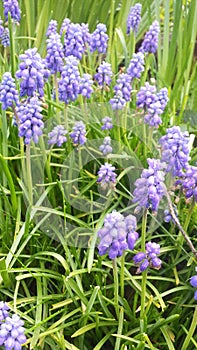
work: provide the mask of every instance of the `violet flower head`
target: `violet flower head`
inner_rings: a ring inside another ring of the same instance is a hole
[[[70,25],[71,22],[69,18],[65,18],[62,23],[60,30],[60,35],[65,34],[67,30],[69,25]]]
[[[64,56],[63,51],[63,46],[61,42],[61,38],[59,34],[57,33],[53,34],[51,34],[49,38],[46,40],[47,44],[47,48],[46,63],[48,69],[50,70],[51,74],[55,74],[62,71],[63,64],[64,64],[63,60]]]
[[[116,179],[117,175],[115,172],[115,167],[108,163],[105,163],[103,166],[102,164],[98,172],[98,177],[97,182],[101,184],[101,186],[104,190],[109,187],[111,187],[113,188],[116,182]]]
[[[0,39],[1,39],[4,31],[3,20],[1,19],[1,15],[0,18]]]
[[[78,67],[79,61],[73,56],[68,56],[66,60],[66,64],[62,69],[61,76],[58,85],[59,100],[62,101],[67,104],[71,101],[75,101],[77,99],[79,92],[80,75]]]
[[[158,21],[154,21],[150,27],[148,32],[145,35],[144,39],[140,48],[139,51],[145,53],[154,53],[157,51],[158,45],[158,38],[160,30],[159,22]]]
[[[111,140],[110,136],[106,136],[104,139],[103,143],[99,148],[99,149],[103,154],[105,156],[111,153],[112,153]]]
[[[157,98],[161,105],[163,112],[167,104],[169,99],[168,96],[168,92],[167,87],[166,89],[165,87],[161,89],[157,94]]]
[[[3,0],[4,13],[5,19],[7,22],[8,20],[8,14],[10,11],[11,18],[15,20],[16,22],[20,22],[21,14],[21,10],[20,12],[18,1],[16,0]]]
[[[155,102],[151,103],[147,110],[148,113],[144,116],[144,122],[150,126],[153,127],[158,127],[161,123],[162,125],[162,120],[160,116],[163,112],[162,106],[161,106],[160,102],[156,100]]]
[[[162,264],[162,262],[158,257],[158,256],[160,253],[160,245],[155,242],[150,242],[146,243],[146,252],[140,252],[136,254],[133,258],[134,264],[138,266],[137,274],[138,273],[145,271],[149,266],[156,269],[160,269]]]
[[[77,121],[72,129],[72,133],[71,131],[70,136],[74,145],[75,146],[84,145],[86,141],[87,140],[85,134],[86,136],[86,129],[85,124],[81,121],[78,122]]]
[[[5,28],[1,37],[1,42],[4,47],[6,47],[10,46],[10,38],[9,29],[7,28]]]
[[[190,283],[192,287],[197,288],[197,275],[195,275],[191,277],[190,282]],[[197,289],[194,294],[194,299],[197,300]]]
[[[174,224],[175,222],[174,220],[169,209],[165,209],[164,212],[164,222],[169,223],[171,220]],[[176,205],[173,205],[173,210],[177,218],[178,218],[178,211]]]
[[[25,95],[32,97],[37,91],[40,97],[44,96],[44,85],[45,81],[44,80],[45,72],[46,70],[42,59],[40,55],[37,51],[37,48],[32,48],[34,49],[29,49],[25,51],[25,53],[20,55],[19,57],[21,62],[19,65],[19,69],[16,73],[16,78],[20,79],[20,96],[27,96]]]
[[[195,166],[188,165],[181,181],[182,187],[186,197],[186,199],[194,199],[195,202],[197,202],[197,167]]]
[[[101,128],[103,130],[109,130],[113,128],[112,119],[113,118],[111,118],[107,116],[103,118],[102,121],[103,124]]]
[[[91,34],[90,41],[90,52],[93,52],[97,50],[101,54],[105,54],[107,50],[108,35],[106,34],[107,30],[106,25],[101,23],[99,23],[96,28],[94,32]]]
[[[144,63],[145,65],[144,58],[144,54],[141,52],[137,52],[139,53],[134,53],[131,60],[126,72],[131,78],[132,81],[135,77],[136,78],[140,79],[141,75],[141,74],[144,70]]]
[[[50,20],[47,30],[46,35],[48,37],[50,37],[51,34],[56,34],[57,32],[57,21],[52,19],[53,20]]]
[[[71,23],[67,28],[64,39],[64,54],[66,57],[72,55],[80,60],[81,59],[83,54],[85,51],[85,47],[83,39],[82,32],[80,24],[76,23],[77,24]]]
[[[131,7],[130,10],[127,20],[127,30],[126,34],[130,34],[131,30],[133,31],[136,36],[137,33],[139,24],[141,20],[141,13],[142,5],[140,3],[136,3],[135,6]]]
[[[189,135],[187,131],[186,132],[182,132],[179,126],[175,126],[171,127],[166,130],[166,135],[162,136],[158,141],[161,146],[161,161],[166,163],[167,165],[166,171],[171,173],[173,177],[178,176],[182,176],[183,174],[183,170],[187,168],[188,163],[189,159],[189,146],[188,148],[189,140]]]
[[[90,98],[93,91],[92,84],[93,86],[93,81],[91,75],[86,73],[84,74],[83,74],[79,81],[79,94],[80,94],[85,97],[88,98]]]
[[[82,37],[84,44],[85,49],[89,46],[90,42],[91,35],[89,31],[89,27],[88,23],[81,23],[81,27]]]
[[[161,163],[160,160],[154,159],[147,159],[149,167],[143,170],[140,178],[135,181],[135,185],[136,187],[133,193],[133,202],[138,204],[135,210],[137,212],[143,208],[150,209],[154,212],[157,212],[160,201],[165,193],[165,183],[164,185],[165,174],[163,170],[165,168],[165,164]]]
[[[32,139],[34,143],[38,143],[39,138],[42,134],[42,129],[44,128],[44,124],[42,120],[43,117],[41,113],[42,110],[40,102],[36,96],[35,96],[27,100],[24,104],[20,104],[17,108],[17,112],[19,119],[20,123],[19,128],[19,136],[25,138],[24,142],[26,143],[24,144],[30,144],[30,143]]]
[[[49,133],[48,134],[48,139],[49,137],[48,144],[55,145],[56,143],[58,147],[61,147],[63,143],[67,141],[67,139],[65,135],[67,134],[67,130],[65,129],[63,125],[58,125],[53,128],[53,130]]]
[[[131,100],[131,93],[132,89],[131,82],[131,77],[127,74],[124,73],[120,74],[116,82],[116,84],[114,88],[115,94],[116,95],[120,94],[118,93],[121,92],[122,94],[122,96],[125,101],[128,102]]]
[[[5,322],[0,325],[0,345],[4,345],[5,349],[6,350],[21,350],[22,348],[22,344],[24,344],[27,340],[25,335],[24,334],[25,329],[23,328],[24,323],[17,314],[13,314],[12,317],[6,317]]]
[[[125,217],[125,221],[127,233],[127,238],[128,248],[132,250],[133,250],[136,242],[139,237],[139,235],[136,231],[137,227],[137,222],[136,217],[130,214],[131,215],[129,215]]]
[[[9,314],[8,310],[10,309],[7,304],[2,301],[0,301],[0,323],[1,325],[3,320],[4,321],[9,315]]]
[[[105,84],[109,86],[111,82],[111,77],[112,79],[113,74],[111,66],[111,64],[107,62],[103,61],[98,68],[98,72],[94,75],[94,79],[97,81],[99,86],[104,87],[105,85]]]
[[[120,110],[124,108],[126,104],[126,100],[123,97],[123,95],[121,91],[118,91],[114,96],[109,102],[111,105],[112,110]]]
[[[150,85],[147,81],[144,86],[142,86],[137,94],[137,99],[136,103],[138,108],[142,108],[145,110],[147,110],[148,106],[149,108],[151,104],[155,102],[157,98],[156,97],[156,88],[154,85]]]
[[[14,107],[18,105],[19,103],[18,90],[17,92],[15,82],[14,80],[9,72],[4,73],[4,74],[2,78],[2,81],[0,85],[0,101],[2,104],[2,109],[5,110],[10,107]]]

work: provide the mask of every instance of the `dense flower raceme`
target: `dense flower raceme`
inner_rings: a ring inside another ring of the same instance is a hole
[[[40,97],[44,96],[44,87],[45,79],[48,75],[43,61],[40,55],[37,51],[37,48],[32,48],[34,49],[29,49],[25,51],[25,53],[20,55],[19,58],[21,62],[19,65],[19,69],[16,73],[16,78],[20,79],[20,95],[23,96],[27,96],[25,95],[32,97],[36,92],[38,93]]]
[[[160,30],[159,22],[158,21],[154,21],[150,27],[148,32],[146,33],[143,41],[141,46],[139,50],[140,52],[149,53],[154,53],[157,51],[158,45],[158,38]]]
[[[130,63],[127,69],[127,73],[131,78],[132,81],[135,77],[136,78],[140,79],[141,75],[141,74],[144,70],[144,63],[145,65],[144,58],[144,54],[140,52],[136,53],[134,53],[131,60],[130,59]]]
[[[81,121],[78,122],[77,121],[72,129],[72,133],[71,131],[70,136],[74,145],[76,146],[83,145],[85,144],[87,139],[86,138],[86,129],[85,124]]]
[[[167,164],[166,172],[171,172],[171,173],[174,177],[177,176],[182,176],[184,173],[184,169],[186,169],[188,164],[189,158],[189,136],[188,132],[182,132],[179,126],[174,126],[172,127],[167,129],[166,131],[166,135],[162,136],[159,140],[159,144],[161,145],[161,160]]]
[[[103,124],[101,128],[103,130],[109,130],[113,128],[112,119],[113,118],[111,118],[107,116],[103,118],[102,121]]]
[[[9,29],[7,28],[5,28],[3,33],[1,37],[1,42],[4,47],[6,47],[10,46],[10,40]]]
[[[153,127],[158,127],[161,123],[162,125],[162,120],[160,116],[163,112],[163,110],[159,101],[155,101],[157,102],[152,103],[149,107],[147,111],[149,112],[144,116],[144,122],[150,126]]]
[[[136,5],[130,8],[130,11],[127,20],[127,34],[131,34],[130,33],[132,29],[134,33],[137,34],[139,24],[141,20],[141,13],[142,5],[139,3],[136,4]]]
[[[137,99],[136,104],[138,108],[142,108],[146,111],[151,105],[151,104],[155,102],[156,98],[156,89],[155,85],[152,85],[147,82],[146,82],[144,86],[142,86],[137,94]]]
[[[104,190],[108,188],[108,187],[112,187],[113,188],[116,182],[116,179],[117,175],[115,172],[115,167],[108,163],[105,163],[103,166],[102,164],[98,172],[98,177],[97,182],[100,183],[101,186]]]
[[[124,250],[129,249],[133,250],[135,243],[138,238],[138,234],[136,231],[137,224],[136,219],[133,215],[129,215],[125,217],[118,212],[114,211],[106,216],[104,220],[104,224],[102,228],[98,230],[98,236],[100,239],[98,246],[99,254],[102,255],[108,253],[110,259],[114,259],[118,256],[122,255]]]
[[[47,30],[46,35],[48,37],[50,37],[51,34],[56,34],[57,32],[57,21],[52,19],[53,20],[50,20]]]
[[[124,108],[126,104],[126,100],[123,97],[123,95],[121,91],[118,91],[110,101],[109,101],[111,105],[112,110],[120,110]]]
[[[14,80],[9,72],[4,73],[4,74],[2,78],[2,81],[0,85],[0,101],[2,104],[2,109],[5,110],[10,107],[14,107],[18,105],[19,103],[18,90],[17,92],[15,82]]]
[[[19,119],[19,136],[25,138],[24,142],[26,143],[24,144],[29,144],[32,139],[35,143],[38,143],[39,138],[42,134],[42,128],[44,128],[44,124],[42,120],[43,116],[42,117],[41,110],[42,112],[41,104],[37,97],[35,96],[26,101],[23,105],[22,102],[17,108],[17,112]]]
[[[57,33],[53,34],[51,34],[49,38],[46,40],[47,44],[47,48],[46,63],[48,69],[50,70],[51,74],[56,74],[57,72],[61,72],[64,64],[63,57],[64,59],[63,46],[61,42],[61,38],[59,34]]]
[[[156,256],[160,254],[160,245],[154,242],[149,242],[147,243],[146,244],[146,252],[140,252],[136,254],[133,258],[134,264],[138,266],[139,266],[137,273],[145,271],[149,266],[154,268],[158,269],[161,267],[162,261]]]
[[[64,35],[65,34],[67,30],[69,25],[70,25],[71,22],[69,18],[65,18],[62,23],[60,30],[60,35]]]
[[[89,47],[91,35],[89,31],[89,27],[88,23],[81,23],[81,28],[82,36],[85,48],[85,50]]]
[[[70,101],[74,101],[77,99],[79,92],[80,75],[78,67],[79,61],[73,56],[68,56],[66,60],[66,64],[62,69],[61,76],[58,85],[59,100],[65,102],[67,105]]]
[[[103,61],[98,68],[98,70],[96,74],[94,75],[94,79],[97,81],[99,86],[104,87],[105,85],[105,84],[109,86],[111,82],[111,77],[112,79],[113,73],[111,68],[111,64],[107,62]]]
[[[190,283],[192,287],[197,288],[197,281],[197,275],[195,275],[191,277],[190,282]],[[197,289],[196,290],[194,294],[194,299],[197,300]]]
[[[143,170],[140,178],[135,181],[135,185],[136,187],[133,193],[133,202],[139,204],[136,208],[136,212],[143,208],[151,209],[153,212],[157,212],[160,201],[165,193],[165,186],[164,182],[165,178],[165,172],[163,171],[165,168],[165,163],[161,163],[160,160],[154,159],[147,159],[149,167]]]
[[[132,89],[131,82],[131,77],[127,74],[124,73],[120,74],[116,82],[116,84],[114,88],[115,94],[116,97],[121,91],[123,99],[127,102],[129,102],[131,98],[131,93]]]
[[[84,73],[80,79],[79,82],[79,94],[80,94],[85,97],[88,98],[90,98],[93,91],[92,84],[93,86],[93,82],[92,78],[90,74]]]
[[[191,199],[193,198],[197,203],[197,167],[195,166],[187,165],[186,171],[185,172],[183,176],[183,179],[179,181],[182,185],[183,190],[187,199]]]
[[[1,19],[1,15],[0,18],[0,40],[4,31],[3,20]]]
[[[64,54],[66,57],[72,55],[79,59],[81,59],[83,54],[85,51],[85,46],[83,38],[83,35],[80,24],[76,23],[77,24],[71,23],[70,24],[67,28],[67,30],[64,37]]]
[[[94,51],[98,50],[98,53],[102,54],[106,53],[107,49],[108,35],[106,34],[107,30],[106,25],[102,23],[99,23],[96,28],[94,32],[91,34],[90,41],[90,52],[94,52]]]
[[[8,21],[8,14],[10,11],[11,18],[18,22],[20,22],[21,14],[21,12],[19,8],[18,1],[16,0],[3,0],[4,14],[6,21]]]
[[[2,301],[0,301],[0,323],[1,325],[3,320],[4,321],[6,317],[10,316],[9,315],[9,308],[7,304]]]
[[[103,143],[99,148],[99,149],[103,154],[105,156],[111,153],[112,153],[111,140],[110,136],[106,136],[104,139]]]
[[[53,128],[53,129],[48,135],[49,141],[48,139],[48,144],[55,145],[56,143],[58,147],[61,147],[63,143],[67,141],[67,137],[65,135],[67,134],[67,130],[65,129],[63,125],[58,125]]]
[[[25,329],[23,328],[24,323],[17,314],[13,314],[12,317],[7,316],[4,321],[0,326],[0,345],[4,345],[5,349],[6,350],[21,350],[22,348],[22,343],[23,345],[26,341],[26,337],[24,334]]]

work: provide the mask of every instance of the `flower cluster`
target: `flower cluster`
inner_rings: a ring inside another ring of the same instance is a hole
[[[103,143],[99,148],[99,149],[103,154],[105,156],[111,153],[112,153],[111,140],[110,136],[106,136],[104,139]]]
[[[136,213],[143,208],[151,209],[153,212],[157,212],[159,204],[161,199],[165,193],[165,186],[164,184],[165,174],[163,170],[165,168],[165,164],[160,162],[160,160],[154,159],[147,159],[149,167],[143,170],[140,178],[135,181],[135,185],[136,187],[133,193],[134,199],[133,197],[133,202],[139,204],[136,208]]]
[[[51,34],[56,34],[57,32],[57,21],[52,19],[53,20],[50,20],[47,30],[46,36],[49,37],[50,37]]]
[[[57,72],[61,72],[62,68],[64,64],[63,60],[64,56],[63,50],[63,46],[61,42],[61,38],[59,34],[57,33],[53,33],[55,34],[51,34],[49,38],[47,40],[47,47],[46,64],[48,69],[50,70],[51,74],[56,74]]]
[[[145,271],[149,266],[153,268],[158,269],[161,267],[162,261],[156,256],[160,254],[160,245],[154,242],[149,242],[147,243],[146,244],[146,252],[140,252],[136,254],[133,258],[134,264],[138,266],[139,266],[137,272],[138,273]]]
[[[72,55],[79,59],[81,59],[83,54],[85,50],[84,39],[83,41],[83,36],[80,24],[76,23],[77,24],[71,23],[70,24],[67,28],[64,38],[64,53],[66,57]]]
[[[112,110],[120,110],[124,108],[126,104],[126,100],[123,97],[123,95],[121,91],[117,91],[119,92],[115,94],[113,98],[109,101],[111,105]]]
[[[144,70],[144,63],[145,65],[144,58],[144,54],[140,52],[136,53],[134,53],[129,65],[127,69],[127,73],[131,78],[132,81],[134,78],[138,78],[138,80],[141,76],[141,74]]]
[[[49,133],[48,134],[48,139],[49,137],[48,144],[55,145],[56,143],[58,147],[61,147],[63,143],[67,141],[67,139],[65,135],[67,134],[67,130],[65,129],[63,125],[58,125],[53,128],[53,130]]]
[[[191,277],[190,282],[190,283],[192,287],[197,288],[197,281],[197,275],[195,275]],[[196,290],[194,294],[194,299],[197,300],[197,289]]]
[[[16,0],[3,0],[4,14],[6,21],[8,21],[8,15],[9,11],[10,13],[11,18],[18,22],[20,22],[21,14],[21,12],[19,8],[18,1]]]
[[[195,166],[188,165],[181,181],[182,187],[184,192],[187,199],[191,199],[193,198],[197,203],[197,167]]]
[[[135,216],[129,215],[125,217],[118,212],[114,211],[106,216],[104,220],[104,224],[102,228],[98,230],[98,236],[100,239],[98,246],[99,254],[102,255],[108,253],[110,259],[114,259],[117,257],[122,255],[124,250],[129,249],[133,249],[136,241],[138,238],[138,234],[136,230],[137,225]]]
[[[6,47],[10,46],[10,38],[9,29],[7,28],[5,28],[1,36],[1,42],[4,47]]]
[[[154,53],[157,51],[158,43],[158,38],[160,30],[159,22],[158,21],[154,21],[150,27],[148,32],[145,35],[144,39],[140,48],[139,51],[145,53]]]
[[[77,99],[79,92],[79,88],[80,76],[78,68],[79,61],[73,56],[68,56],[66,60],[66,65],[62,68],[61,77],[58,86],[59,100],[65,102],[67,105],[70,101],[74,101]]]
[[[107,62],[103,61],[99,66],[98,68],[98,72],[94,75],[94,79],[98,82],[99,86],[104,87],[105,85],[105,84],[109,86],[111,82],[111,78],[113,75],[111,67],[111,64]]]
[[[99,53],[102,54],[106,53],[107,49],[108,35],[106,34],[107,30],[106,25],[101,23],[99,23],[96,28],[94,32],[91,34],[90,41],[90,52],[94,52],[94,51],[98,50]]]
[[[79,94],[80,94],[85,97],[87,98],[91,98],[90,97],[93,91],[92,84],[93,86],[93,81],[91,75],[86,73],[84,73],[80,79],[79,82]]]
[[[114,88],[115,94],[115,96],[118,96],[120,92],[122,94],[122,98],[127,102],[129,102],[131,98],[131,93],[132,89],[131,82],[131,77],[127,74],[124,73],[120,74],[116,82],[116,84]]]
[[[62,23],[60,30],[60,34],[61,36],[66,33],[67,30],[71,22],[69,18],[65,18]]]
[[[136,35],[137,33],[139,24],[141,20],[141,13],[142,5],[139,3],[138,3],[134,5],[136,6],[131,7],[130,10],[127,20],[127,34],[130,34],[131,30],[131,28]]]
[[[138,108],[142,108],[146,111],[150,106],[151,104],[155,102],[156,90],[156,89],[155,85],[152,85],[147,82],[146,82],[144,86],[142,86],[137,94],[137,99],[136,104]]]
[[[107,116],[103,118],[102,121],[103,124],[101,128],[103,130],[108,130],[113,128],[112,119],[113,118],[111,118]]]
[[[14,107],[18,105],[19,103],[18,90],[17,92],[15,82],[14,80],[9,72],[5,72],[7,73],[4,73],[0,87],[0,101],[2,104],[2,109],[5,110],[10,107]]]
[[[76,146],[80,145],[84,145],[86,141],[86,131],[85,124],[81,121],[78,122],[77,121],[72,129],[72,133],[71,131],[70,136],[72,140],[74,145]]]
[[[102,164],[98,172],[98,177],[97,182],[101,184],[101,186],[104,190],[110,186],[112,187],[115,185],[116,181],[117,174],[115,172],[115,167],[108,163],[105,163],[103,166]]]

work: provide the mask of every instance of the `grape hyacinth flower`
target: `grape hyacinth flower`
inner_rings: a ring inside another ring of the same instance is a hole
[[[10,11],[11,18],[15,20],[16,22],[20,22],[21,14],[21,12],[19,8],[18,1],[16,0],[3,0],[4,13],[5,19],[7,22],[8,20],[8,14]]]
[[[169,223],[171,220],[174,224],[175,222],[174,220],[169,209],[165,209],[164,212],[164,221],[167,223]],[[173,209],[174,213],[178,219],[178,213],[176,205],[173,205]]]
[[[108,163],[105,163],[103,166],[102,164],[98,172],[98,177],[97,182],[101,184],[101,186],[104,190],[109,187],[109,186],[113,188],[116,182],[116,179],[117,175],[115,172],[115,167]]]
[[[113,75],[111,67],[111,64],[107,62],[103,61],[98,68],[98,72],[94,75],[94,79],[98,82],[98,85],[104,88],[105,84],[109,86],[111,82],[111,79]]]
[[[51,34],[56,34],[57,32],[57,21],[52,19],[53,20],[50,20],[47,30],[46,35],[48,37],[50,37]]]
[[[156,256],[160,254],[160,245],[154,242],[149,242],[147,243],[146,244],[146,252],[140,252],[136,254],[133,258],[134,264],[138,266],[139,266],[137,272],[138,273],[145,271],[149,266],[156,269],[160,269],[161,267],[162,261]]]
[[[195,275],[191,277],[190,282],[190,283],[192,287],[197,288],[197,281],[197,275]],[[197,300],[197,289],[196,290],[194,294],[194,299]]]
[[[112,110],[120,110],[124,108],[126,104],[126,100],[124,99],[121,91],[118,91],[118,93],[114,95],[114,97],[109,101],[111,105]]]
[[[145,65],[144,58],[144,54],[141,52],[137,52],[139,53],[134,53],[131,60],[126,72],[131,78],[132,81],[135,77],[136,78],[140,79],[141,75],[141,74],[144,70],[144,63]]]
[[[101,23],[99,23],[96,28],[94,32],[91,34],[90,41],[90,52],[93,52],[97,50],[101,54],[105,54],[107,50],[108,35],[106,34],[107,30],[106,25]]]
[[[0,40],[4,31],[3,20],[1,19],[1,15],[0,18]]]
[[[197,202],[197,167],[195,166],[188,165],[184,174],[183,179],[184,180],[181,180],[182,187],[186,197],[186,199],[194,199],[195,202]]]
[[[61,38],[59,34],[57,33],[53,34],[51,34],[49,38],[46,40],[47,44],[47,48],[46,63],[48,69],[50,70],[51,74],[55,74],[62,71],[62,68],[64,64],[63,60],[64,56],[63,50],[63,46],[61,42]]]
[[[70,101],[74,101],[78,98],[79,91],[80,76],[78,68],[79,61],[73,56],[68,56],[66,60],[66,64],[62,69],[61,76],[58,85],[59,100],[65,102],[67,105]]]
[[[165,193],[165,183],[164,185],[165,174],[163,170],[165,168],[165,164],[161,163],[160,160],[147,158],[147,160],[149,167],[143,170],[140,178],[135,181],[135,185],[136,187],[133,193],[133,202],[139,204],[134,211],[139,212],[143,208],[150,209],[154,212],[157,212],[160,201]]]
[[[150,27],[148,32],[146,33],[143,41],[141,46],[139,50],[139,52],[148,53],[154,53],[157,51],[158,45],[158,38],[160,30],[159,22],[158,21],[154,21]]]
[[[111,118],[107,116],[103,118],[102,121],[103,124],[101,128],[103,130],[109,130],[113,128],[112,119],[113,118]]]
[[[71,22],[69,18],[65,18],[62,23],[60,30],[60,35],[65,34],[67,30],[69,25],[70,25]]]
[[[162,110],[164,111],[165,108],[167,104],[169,99],[168,96],[168,92],[167,88],[163,87],[165,88],[163,88],[156,94],[157,98],[158,101],[160,102]]]
[[[58,147],[61,147],[63,143],[67,141],[67,139],[65,135],[67,134],[67,130],[65,129],[63,125],[58,125],[54,127],[52,131],[48,133],[49,141],[48,139],[48,144],[55,145],[56,143]]]
[[[38,143],[39,138],[42,134],[42,128],[44,128],[44,124],[42,120],[43,117],[41,113],[42,110],[40,102],[36,96],[34,96],[25,102],[24,104],[20,104],[17,108],[17,112],[19,119],[20,124],[19,127],[19,136],[25,138],[25,144],[29,144],[32,139],[34,143]]]
[[[85,134],[86,136],[86,131],[85,124],[81,121],[78,122],[77,121],[72,129],[72,133],[71,131],[70,136],[73,142],[74,146],[83,145],[85,144],[86,140],[87,140]]]
[[[91,98],[90,97],[93,91],[92,84],[93,86],[93,81],[91,75],[86,73],[84,74],[83,74],[79,81],[79,94],[81,94],[83,96],[87,98]]]
[[[3,33],[1,37],[1,42],[4,47],[6,47],[10,46],[10,40],[9,29],[7,28],[5,28]]]
[[[1,325],[3,320],[4,321],[9,315],[9,314],[8,310],[10,309],[7,304],[2,301],[0,301],[0,323]]]
[[[133,249],[135,242],[138,238],[138,234],[139,233],[135,232],[137,224],[136,223],[136,219],[133,215],[129,215],[125,218],[121,213],[114,211],[111,213],[107,214],[104,220],[104,224],[102,228],[98,230],[98,237],[101,239],[98,245],[99,255],[105,255],[108,251],[109,259],[114,259],[119,256],[121,256],[126,249]],[[133,238],[129,239],[129,236]]]
[[[161,123],[162,125],[162,120],[160,116],[163,112],[162,106],[161,106],[160,102],[156,100],[155,102],[151,103],[147,110],[148,113],[145,115],[144,120],[145,123],[152,127],[158,127]]]
[[[0,345],[4,345],[5,349],[6,350],[21,350],[22,348],[22,343],[23,345],[26,341],[26,337],[24,334],[25,329],[23,328],[24,323],[17,314],[13,314],[12,317],[7,316],[5,320],[0,326]]]
[[[9,72],[4,73],[4,74],[2,78],[2,81],[0,85],[0,101],[2,104],[2,109],[5,110],[10,107],[14,107],[18,105],[19,103],[18,90],[17,92],[15,82],[14,80]]]
[[[141,20],[141,13],[142,5],[140,3],[136,3],[135,6],[131,7],[130,10],[127,20],[127,30],[126,34],[130,34],[131,30],[131,28],[136,36],[137,33],[139,24]]]
[[[81,59],[83,54],[85,51],[85,47],[83,39],[82,32],[80,24],[76,23],[77,24],[71,23],[67,28],[64,39],[64,54],[66,57],[72,55],[80,60]]]
[[[39,96],[42,97],[44,96],[44,82],[45,84],[44,78],[46,75],[46,69],[43,61],[40,55],[37,51],[37,48],[33,48],[25,51],[25,53],[20,55],[19,58],[21,62],[19,65],[19,69],[16,73],[16,78],[20,79],[21,80],[20,85],[20,96],[28,96],[33,97],[36,92],[38,92]]]
[[[104,139],[103,143],[99,148],[99,149],[103,154],[105,156],[111,153],[112,153],[111,140],[110,136],[106,136]]]
[[[90,39],[91,35],[89,31],[89,27],[88,23],[81,23],[81,27],[82,37],[84,44],[85,50],[86,50],[90,43]]]
[[[145,110],[147,110],[151,105],[153,103],[156,101],[156,88],[154,85],[150,85],[147,81],[145,84],[145,86],[142,86],[137,94],[137,99],[136,103],[138,108],[142,108]]]
[[[131,93],[132,89],[131,82],[131,77],[127,74],[123,73],[121,74],[120,74],[116,82],[116,84],[114,88],[115,94],[116,95],[118,95],[120,91],[122,94],[123,99],[127,102],[129,102],[131,98]]]
[[[183,175],[183,170],[187,168],[188,163],[189,159],[189,146],[188,148],[189,140],[189,136],[188,132],[182,132],[179,126],[174,126],[166,130],[166,135],[162,136],[158,141],[161,146],[161,161],[167,163],[166,172],[171,172],[172,176],[174,177]]]

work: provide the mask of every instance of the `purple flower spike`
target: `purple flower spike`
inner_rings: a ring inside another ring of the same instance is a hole
[[[13,107],[18,105],[19,103],[18,90],[17,92],[15,82],[14,80],[9,72],[5,72],[7,73],[4,73],[0,87],[0,101],[2,104],[2,109],[5,110],[10,107]]]
[[[151,104],[155,102],[156,100],[156,88],[154,85],[150,85],[147,81],[145,84],[145,86],[141,87],[138,93],[137,94],[137,101],[136,103],[138,108],[142,108],[145,110],[151,106]]]
[[[127,233],[127,238],[128,248],[132,250],[133,250],[136,242],[139,237],[139,235],[136,231],[137,226],[137,222],[136,217],[130,214],[131,215],[129,215],[125,217],[125,221]]]
[[[1,324],[0,329],[0,345],[4,345],[5,349],[6,350],[21,350],[22,348],[22,343],[23,345],[26,341],[26,337],[24,334],[25,329],[23,328],[24,323],[20,318],[18,315],[15,314],[11,316],[13,317],[6,317],[5,322]]]
[[[197,288],[197,275],[195,275],[191,277],[190,282],[190,283],[192,287]],[[197,289],[194,294],[194,299],[197,300]]]
[[[127,102],[129,102],[131,98],[131,93],[132,89],[131,82],[131,77],[127,74],[123,73],[121,74],[120,74],[118,79],[117,79],[115,87],[114,86],[115,95],[118,95],[120,91],[122,94],[123,99]]]
[[[138,266],[139,266],[137,272],[138,273],[145,271],[148,267],[149,266],[156,269],[160,269],[162,264],[162,261],[156,256],[160,254],[160,245],[155,242],[149,242],[147,243],[146,244],[146,252],[140,252],[136,254],[133,258],[134,264]]]
[[[72,55],[79,59],[81,59],[83,54],[85,51],[85,47],[83,39],[83,36],[80,24],[77,23],[77,24],[70,23],[65,34],[64,41],[64,53],[66,57]]]
[[[133,194],[134,195],[133,202],[138,204],[136,211],[137,212],[143,208],[150,208],[153,212],[157,212],[159,204],[161,199],[165,193],[165,187],[164,182],[165,174],[163,170],[165,166],[160,160],[154,159],[147,159],[149,167],[143,170],[140,178],[136,180],[135,185],[136,187]]]
[[[77,122],[76,122],[73,128],[71,134],[70,132],[70,136],[72,140],[74,145],[76,146],[80,145],[84,145],[86,141],[86,131],[85,124],[81,121]]]
[[[10,38],[9,29],[7,28],[5,28],[1,37],[1,42],[4,47],[6,47],[10,46]]]
[[[166,171],[171,172],[172,176],[182,176],[183,174],[183,170],[187,168],[188,163],[189,159],[189,146],[188,148],[189,140],[189,136],[188,132],[183,132],[182,134],[180,127],[178,126],[173,126],[173,127],[166,129],[167,133],[158,140],[159,144],[161,144],[161,161],[166,163],[167,165]]]
[[[111,82],[111,78],[113,75],[110,63],[106,62],[103,61],[98,68],[98,72],[94,75],[94,79],[98,82],[99,86],[104,87],[105,85],[105,84],[109,86]]]
[[[3,322],[6,318],[7,316],[8,318],[9,314],[8,310],[10,309],[7,304],[2,301],[0,301],[0,324],[2,324],[2,320]]]
[[[158,127],[161,123],[162,125],[162,120],[160,116],[163,112],[162,106],[161,105],[159,101],[158,101],[151,103],[147,110],[148,112],[149,113],[145,115],[144,120],[145,123],[152,127]]]
[[[130,34],[130,32],[132,29],[135,34],[137,34],[139,24],[141,20],[141,13],[142,5],[139,3],[136,4],[136,5],[130,8],[130,11],[127,20],[127,30],[126,34]]]
[[[67,130],[65,129],[63,125],[59,125],[55,127],[54,128],[48,135],[49,138],[48,143],[48,144],[55,145],[56,143],[58,147],[61,147],[63,143],[67,141],[67,139],[65,135],[67,134]]]
[[[63,65],[63,60],[64,56],[63,51],[63,44],[62,46],[60,35],[57,33],[53,34],[51,34],[49,38],[47,40],[47,48],[46,63],[47,67],[50,71],[52,74],[56,74],[57,72],[61,72]]]
[[[60,35],[61,35],[66,33],[69,26],[71,22],[69,18],[65,18],[62,23],[62,25],[60,29]]]
[[[106,26],[105,24],[99,23],[97,26],[95,31],[91,34],[90,41],[90,52],[94,52],[94,51],[98,50],[99,53],[102,54],[106,53],[107,49],[108,35],[106,34],[107,30]]]
[[[184,192],[187,199],[191,199],[193,198],[197,203],[197,167],[188,165],[185,173],[184,174],[183,180],[181,180],[182,187]]]
[[[115,185],[116,181],[117,174],[115,172],[115,167],[108,163],[105,163],[103,166],[102,164],[98,172],[98,177],[97,182],[101,184],[101,187],[105,190],[110,185],[112,185],[112,187]]]
[[[11,18],[18,22],[20,22],[21,14],[21,12],[19,8],[18,1],[16,0],[3,0],[4,14],[6,21],[8,21],[8,14],[10,11]]]
[[[0,38],[1,40],[4,30],[3,22],[0,15]]]
[[[74,101],[77,99],[79,92],[79,88],[80,76],[78,68],[79,61],[73,56],[69,56],[66,60],[66,65],[63,67],[60,80],[59,81],[58,88],[59,96],[59,100],[65,102],[67,105],[70,101]]]
[[[150,27],[148,32],[145,35],[145,37],[139,50],[140,52],[147,53],[154,53],[157,51],[158,43],[158,38],[160,30],[159,22],[158,21],[154,21]]]
[[[169,99],[168,96],[168,92],[167,88],[162,88],[157,94],[157,98],[161,105],[162,110],[164,111],[165,108],[167,104]]]
[[[117,91],[119,92],[111,99],[110,99],[109,103],[110,102],[112,110],[120,110],[124,108],[126,104],[126,100],[124,99],[121,91]]]
[[[141,75],[141,74],[144,70],[144,63],[145,65],[144,58],[144,54],[140,52],[136,53],[134,53],[129,65],[127,69],[127,73],[131,78],[132,81],[135,77],[136,78],[140,79]]]
[[[108,136],[104,138],[104,142],[103,143],[99,148],[99,149],[103,154],[105,156],[111,153],[112,153],[111,140],[110,136]]]
[[[91,77],[91,75],[87,74],[82,74],[84,75],[80,78],[79,83],[79,94],[80,94],[85,97],[88,98],[90,98],[93,91],[92,84],[93,86],[93,81]]]
[[[113,118],[111,118],[107,116],[103,118],[102,121],[103,124],[101,128],[103,130],[109,130],[113,128],[112,119]]]
[[[49,37],[50,37],[51,34],[56,34],[57,32],[57,21],[52,19],[53,20],[50,20],[47,30],[46,36]]]

